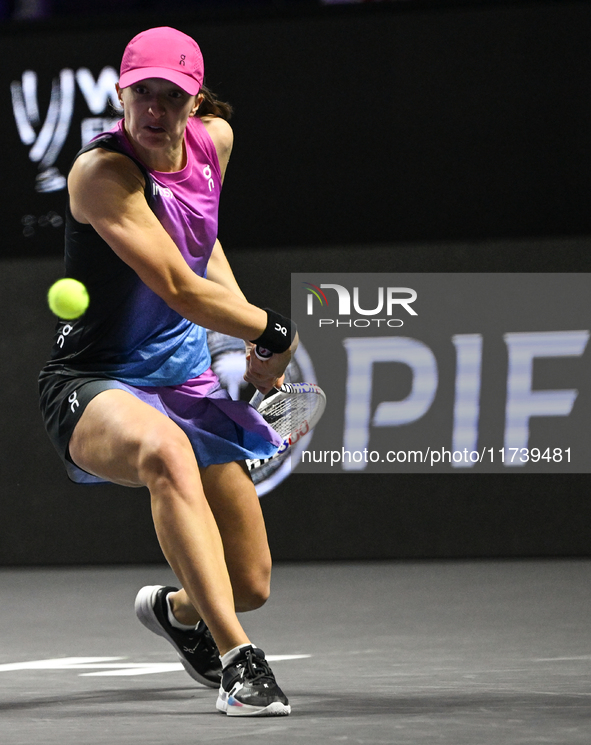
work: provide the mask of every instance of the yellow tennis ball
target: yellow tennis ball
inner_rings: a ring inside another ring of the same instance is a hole
[[[68,320],[72,320],[77,318],[84,314],[89,304],[89,296],[86,287],[80,281],[70,278],[63,278],[54,283],[50,288],[48,292],[48,303],[52,312],[61,319]]]

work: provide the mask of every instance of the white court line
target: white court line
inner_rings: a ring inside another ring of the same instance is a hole
[[[153,674],[168,672],[185,671],[181,663],[126,663],[128,664],[104,665],[108,670],[90,673],[81,673],[80,675],[86,677],[97,676],[127,676]],[[269,655],[265,658],[270,662],[281,660],[287,660],[308,658],[312,655]]]
[[[591,654],[586,654],[588,655],[583,655],[568,657],[539,658],[532,660],[535,662],[543,662],[566,661],[584,661],[591,660]]]
[[[123,657],[69,657],[14,663],[0,664],[0,672],[9,672],[21,670],[25,670],[74,669],[91,665],[98,667],[104,666],[104,663],[112,661],[126,659]]]
[[[130,676],[152,674],[170,672],[176,672],[184,669],[180,663],[127,663],[116,665],[105,665],[101,667],[110,668],[100,672],[84,673],[80,673],[80,677],[103,676]]]
[[[89,672],[79,673],[80,676],[129,676],[185,671],[181,663],[148,663],[116,662],[127,658],[124,657],[70,657],[14,663],[0,664],[0,673],[27,670],[99,670],[101,672]],[[268,661],[290,660],[308,658],[312,655],[304,654],[302,655],[270,655],[266,657]]]

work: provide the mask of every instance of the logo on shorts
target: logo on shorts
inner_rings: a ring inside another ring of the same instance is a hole
[[[69,402],[72,413],[75,413],[76,409],[80,406],[80,404],[77,397],[77,393],[75,390],[68,398],[68,402]]]

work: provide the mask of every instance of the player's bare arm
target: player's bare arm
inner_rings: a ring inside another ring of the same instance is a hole
[[[266,327],[267,315],[265,311],[252,305],[225,286],[198,276],[191,271],[172,240],[145,201],[143,176],[128,157],[98,149],[82,155],[76,162],[69,177],[72,215],[80,222],[92,225],[118,256],[134,270],[142,280],[172,308],[189,320],[202,326],[246,340],[258,338]]]
[[[230,290],[240,297],[245,299],[244,294],[240,288],[218,238],[217,238],[207,267],[207,278],[212,281]]]
[[[281,385],[283,374],[297,346],[297,334],[290,348],[280,355],[276,354],[268,360],[262,361],[253,353],[253,344],[246,340],[246,353],[247,369],[244,377],[246,381],[256,386],[259,390],[268,391],[273,387]],[[220,243],[216,241],[208,266],[207,276],[209,280],[220,284],[233,292],[240,297],[245,298],[234,276]]]
[[[280,385],[283,379],[283,374],[297,347],[298,339],[297,334],[290,348],[280,355],[276,354],[268,360],[262,361],[252,352],[253,345],[247,342],[247,369],[244,377],[246,381],[263,391],[268,391],[274,386]],[[215,145],[223,179],[228,164],[233,144],[233,134],[232,129],[228,122],[220,118],[207,116],[202,119]],[[231,290],[244,299],[244,296],[236,280],[219,240],[217,240],[208,264],[207,277],[211,280]]]

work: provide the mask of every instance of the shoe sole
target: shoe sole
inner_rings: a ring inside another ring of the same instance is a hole
[[[210,688],[219,688],[219,682],[212,681],[199,674],[184,658],[179,648],[172,638],[167,634],[160,624],[154,612],[153,606],[153,602],[157,593],[163,586],[147,586],[142,588],[137,594],[134,605],[137,618],[148,630],[165,639],[173,646],[181,663],[188,674],[197,682]]]
[[[270,704],[266,707],[257,707],[244,704],[239,704],[229,705],[227,701],[227,694],[220,690],[216,704],[216,709],[228,716],[246,716],[250,717],[263,716],[288,716],[291,712],[291,706],[282,703],[278,701]]]

